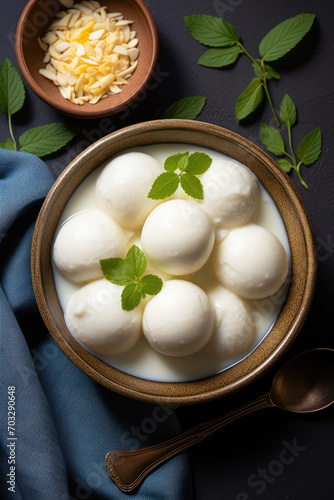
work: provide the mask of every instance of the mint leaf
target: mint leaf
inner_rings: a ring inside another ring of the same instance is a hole
[[[262,123],[261,126],[261,137],[262,141],[265,146],[269,151],[277,156],[281,156],[285,154],[285,148],[284,141],[279,131],[272,127],[266,124]]]
[[[316,16],[312,14],[300,14],[291,18],[290,18],[273,28],[261,41],[259,47],[259,53],[264,61],[273,61],[282,57],[298,44],[310,29]]]
[[[273,78],[279,80],[281,78],[279,73],[271,66],[269,65],[265,65],[265,71],[266,71],[268,75],[267,76],[267,80],[269,74],[271,78]]]
[[[78,132],[78,131],[68,127],[62,123],[55,123],[38,127],[31,129],[23,133],[19,139],[20,145],[21,146],[20,151],[31,153],[37,156],[42,157],[52,153],[58,150],[67,144]]]
[[[132,279],[138,279],[145,272],[147,265],[147,260],[144,254],[137,245],[132,245],[127,254],[124,260],[126,264],[129,277],[132,277]]]
[[[225,47],[233,45],[240,40],[238,34],[232,25],[220,18],[208,15],[190,15],[184,17],[187,26],[190,33],[198,42],[211,47]]]
[[[25,98],[25,89],[20,76],[18,72],[9,59],[7,57],[0,65],[0,111],[9,115],[13,115],[22,108]]]
[[[200,175],[207,171],[210,166],[211,166],[212,160],[210,156],[205,153],[201,152],[196,152],[192,154],[191,154],[189,158],[188,163],[185,169],[185,172],[191,174],[196,175]]]
[[[202,96],[192,96],[183,98],[177,101],[164,110],[161,116],[162,119],[195,119],[199,114],[202,110],[206,102],[206,98]]]
[[[148,198],[155,199],[155,200],[162,199],[166,198],[170,196],[175,192],[179,185],[179,177],[177,173],[171,172],[164,172],[158,176],[155,180],[149,193],[148,194]]]
[[[190,196],[195,199],[203,199],[203,189],[202,185],[200,181],[196,176],[191,174],[186,173],[181,176],[180,181],[182,189]]]
[[[143,276],[141,280],[142,289],[142,293],[144,293],[150,295],[155,295],[159,293],[161,291],[163,284],[162,280],[158,276],[150,274]]]
[[[11,150],[15,150],[15,147],[13,141],[10,139],[6,139],[1,143],[0,144],[0,148],[2,149]]]
[[[318,127],[306,135],[301,142],[298,147],[297,152],[298,159],[305,165],[310,165],[316,161],[320,155],[321,151],[322,143],[322,137],[320,128]]]
[[[117,285],[125,286],[132,283],[134,278],[129,272],[129,270],[126,264],[123,259],[119,258],[111,258],[107,259],[101,259],[100,264],[103,274],[107,280]]]
[[[279,74],[275,69],[268,65],[264,65],[264,70],[266,79],[269,80],[272,78],[276,79],[280,79],[280,75]],[[252,64],[256,77],[262,80],[263,79],[263,75],[262,71],[263,71],[262,65],[262,61],[259,59],[254,59],[256,60]]]
[[[280,105],[280,117],[283,124],[287,127],[291,127],[295,124],[297,116],[297,113],[295,104],[292,100],[288,94],[285,94]]]
[[[182,154],[178,163],[178,168],[180,171],[181,173],[187,167],[189,159],[189,152],[185,152],[187,153]]]
[[[121,295],[121,299],[122,309],[128,311],[130,311],[134,309],[140,304],[142,297],[141,288],[139,284],[137,283],[134,283],[127,285],[123,290]]]
[[[235,111],[238,122],[239,121],[245,118],[249,115],[261,104],[263,97],[263,87],[261,82],[259,78],[254,78],[250,83],[242,94],[237,99]]]
[[[164,169],[169,172],[175,172],[175,170],[179,168],[179,163],[182,157],[186,156],[188,158],[190,153],[186,152],[188,153],[179,153],[172,155],[168,157],[167,158],[164,163]]]
[[[277,161],[277,164],[281,167],[284,172],[289,173],[293,167],[293,166],[288,160],[284,159],[281,159]]]
[[[230,65],[236,62],[240,53],[243,51],[237,46],[235,45],[230,47],[216,48],[210,49],[202,55],[198,61],[198,64],[207,67],[215,68],[219,68]]]

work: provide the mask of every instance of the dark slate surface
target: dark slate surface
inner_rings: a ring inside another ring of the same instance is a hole
[[[146,0],[157,23],[161,46],[158,66],[150,90],[128,110],[105,120],[76,122],[83,130],[82,135],[62,152],[45,159],[55,178],[80,151],[101,136],[127,125],[152,119],[157,108],[167,106],[179,98],[192,95],[205,95],[208,102],[198,119],[225,127],[242,135],[261,146],[260,122],[273,123],[268,105],[263,106],[255,122],[241,125],[235,120],[234,109],[236,99],[253,76],[250,62],[243,56],[234,67],[227,70],[209,69],[197,65],[197,60],[206,49],[189,35],[183,19],[183,15],[196,14],[220,15],[236,28],[249,52],[256,55],[259,42],[270,29],[283,20],[302,12],[316,13],[316,21],[311,31],[299,46],[286,58],[273,65],[282,75],[281,81],[270,81],[270,88],[276,108],[286,91],[290,94],[298,107],[298,121],[293,130],[295,146],[313,128],[320,126],[323,134],[323,153],[314,166],[303,168],[304,177],[310,187],[308,191],[302,187],[295,174],[291,176],[306,205],[312,221],[317,245],[318,265],[318,278],[315,296],[309,316],[296,341],[277,366],[250,387],[233,396],[209,404],[180,408],[178,413],[185,428],[226,411],[268,390],[276,369],[294,355],[313,347],[334,347],[333,329],[334,231],[333,200],[334,177],[332,116],[334,112],[333,99],[333,69],[334,47],[333,39],[334,11],[333,3],[328,0],[281,0],[213,0]],[[334,406],[321,412],[307,415],[293,415],[274,409],[268,409],[238,421],[189,450],[193,471],[194,495],[195,500],[315,500],[333,499],[334,448]],[[41,101],[28,88],[25,108],[14,117],[13,124],[17,138],[27,128],[62,120],[72,122]],[[1,0],[0,27],[1,31],[0,60],[8,56],[17,67],[13,43],[17,22],[26,0]],[[8,136],[6,116],[0,115],[0,142]]]

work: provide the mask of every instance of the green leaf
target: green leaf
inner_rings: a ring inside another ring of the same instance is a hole
[[[164,199],[170,196],[175,192],[178,187],[179,183],[179,177],[176,173],[170,172],[164,172],[156,178],[149,193],[148,194],[148,198],[159,200],[157,199]]]
[[[203,199],[203,189],[202,185],[200,181],[196,176],[191,174],[186,173],[181,176],[181,177],[180,181],[182,189],[190,196],[195,199]]]
[[[10,139],[5,139],[1,144],[0,142],[0,147],[1,149],[12,150],[13,150],[14,152],[15,148],[13,141]]]
[[[22,108],[25,98],[25,89],[19,73],[7,57],[0,65],[0,111],[9,115],[13,115]]]
[[[126,264],[129,276],[130,276],[134,279],[139,279],[145,271],[147,266],[147,260],[142,250],[136,245],[132,245],[127,254],[124,260]]]
[[[288,160],[284,159],[281,159],[277,161],[277,164],[281,167],[284,172],[289,173],[293,167],[293,166]]]
[[[170,156],[166,158],[164,165],[164,169],[169,172],[175,172],[179,167],[180,162],[183,157],[189,158],[189,152],[185,152],[187,153],[178,153]]]
[[[210,158],[210,156],[205,153],[201,152],[196,152],[190,155],[188,163],[185,169],[185,172],[191,174],[196,175],[200,175],[207,171],[209,167],[210,167],[212,162],[212,158]]]
[[[182,154],[179,160],[178,164],[178,168],[180,171],[181,172],[186,168],[189,160],[189,152],[185,152],[187,153]]]
[[[259,78],[254,78],[250,83],[242,94],[238,97],[235,110],[236,116],[239,121],[245,118],[249,115],[259,106],[263,99],[263,87],[261,82]]]
[[[261,41],[259,47],[259,53],[264,61],[273,61],[281,58],[298,44],[310,29],[316,16],[312,14],[300,14],[291,18],[290,18],[273,28]]]
[[[20,145],[21,146],[20,151],[31,153],[37,156],[42,157],[52,153],[60,149],[68,143],[78,132],[78,131],[71,128],[62,123],[55,123],[46,125],[33,128],[23,133],[19,139]]]
[[[321,152],[322,142],[322,137],[320,128],[318,127],[306,135],[301,142],[298,147],[297,152],[298,159],[305,165],[310,165],[316,161],[319,157]]]
[[[211,47],[227,47],[236,44],[239,40],[239,36],[238,34],[232,25],[220,18],[208,15],[190,15],[184,17],[187,26],[190,33],[198,42]]]
[[[198,64],[207,67],[215,68],[219,68],[230,65],[236,62],[240,53],[242,52],[238,46],[234,45],[235,46],[220,48],[216,48],[210,49],[203,54],[198,61]]]
[[[120,258],[111,258],[107,259],[101,259],[100,264],[103,274],[107,280],[117,285],[123,285],[121,286],[127,285],[132,283],[134,279],[132,275],[129,272],[129,270],[124,260]]]
[[[134,283],[127,285],[123,290],[121,295],[121,299],[122,309],[128,311],[130,311],[134,309],[140,304],[142,297],[141,288],[139,284],[137,283]]]
[[[280,79],[280,75],[279,74],[275,69],[268,65],[264,65],[265,76],[267,80],[268,80],[272,78],[276,79]],[[259,59],[255,59],[255,62],[252,63],[253,68],[256,76],[257,77],[262,80],[263,78],[262,69],[263,71],[262,65],[262,61]]]
[[[288,94],[285,94],[280,105],[280,117],[283,124],[287,127],[291,127],[295,124],[297,116],[297,112],[295,104],[292,100]]]
[[[162,280],[158,276],[150,274],[144,276],[141,280],[142,290],[143,293],[150,295],[155,295],[159,293],[161,291],[163,284]]]
[[[189,96],[181,99],[177,101],[164,110],[161,116],[162,119],[170,119],[174,118],[181,119],[195,119],[199,114],[202,110],[204,106],[206,101],[206,97],[200,96]]]
[[[277,156],[281,156],[285,154],[285,148],[284,141],[279,131],[273,127],[263,123],[261,125],[261,135],[262,141],[265,146],[269,151]]]
[[[279,80],[281,78],[279,73],[271,66],[269,65],[265,65],[265,70],[268,74],[272,78]],[[268,80],[268,75],[267,78]]]

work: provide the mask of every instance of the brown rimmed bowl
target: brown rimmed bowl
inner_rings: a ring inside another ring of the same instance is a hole
[[[316,281],[316,262],[314,237],[308,213],[293,183],[274,161],[260,148],[237,134],[217,126],[195,121],[179,120],[157,120],[138,124],[124,128],[101,139],[82,152],[64,171],[56,181],[45,200],[39,215],[34,232],[32,248],[32,276],[36,300],[43,319],[51,335],[70,360],[90,377],[108,388],[125,396],[149,402],[171,404],[188,404],[204,402],[228,395],[251,383],[273,366],[286,351],[297,336],[307,316],[311,303]],[[292,274],[288,294],[277,320],[269,333],[247,357],[224,371],[204,379],[190,382],[171,383],[146,380],[129,375],[108,365],[84,349],[73,337],[67,329],[55,286],[51,263],[51,247],[56,228],[68,199],[83,180],[96,168],[112,156],[130,148],[161,143],[183,143],[209,148],[227,155],[241,162],[251,169],[274,200],[284,222],[290,245]]]
[[[140,53],[137,67],[128,81],[128,85],[124,85],[121,93],[102,99],[96,104],[77,105],[62,97],[58,89],[53,83],[39,73],[39,69],[46,67],[43,62],[44,54],[38,43],[37,38],[44,36],[56,13],[60,10],[66,10],[59,0],[29,0],[20,17],[17,27],[15,39],[15,47],[18,64],[23,77],[34,93],[45,102],[66,115],[82,118],[99,118],[117,113],[127,107],[140,96],[148,85],[153,75],[157,61],[159,50],[159,43],[157,30],[154,19],[143,0],[100,0],[100,5],[108,7],[108,12],[121,12],[125,19],[133,20],[132,29],[137,32],[138,46]]]

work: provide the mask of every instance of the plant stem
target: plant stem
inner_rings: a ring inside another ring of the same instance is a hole
[[[297,173],[299,179],[303,186],[307,189],[309,189],[308,186],[302,177],[300,171],[300,167],[302,163],[303,162],[299,162],[295,169]]]
[[[17,151],[17,147],[14,135],[13,135],[11,119],[11,115],[9,112],[8,117],[8,122],[10,134],[14,145],[14,150]]]
[[[265,92],[271,109],[277,125],[279,128],[281,125],[275,110],[272,102],[270,94],[268,89],[266,79],[264,75],[263,81],[262,81]]]
[[[241,43],[242,42],[237,42],[237,46],[238,44],[242,50],[245,54],[253,63],[257,64],[254,58],[252,57]]]
[[[295,155],[293,149],[292,145],[292,141],[291,126],[289,122],[288,125],[288,135],[289,145],[292,156],[290,156],[293,161],[296,168],[297,168],[297,164]]]

